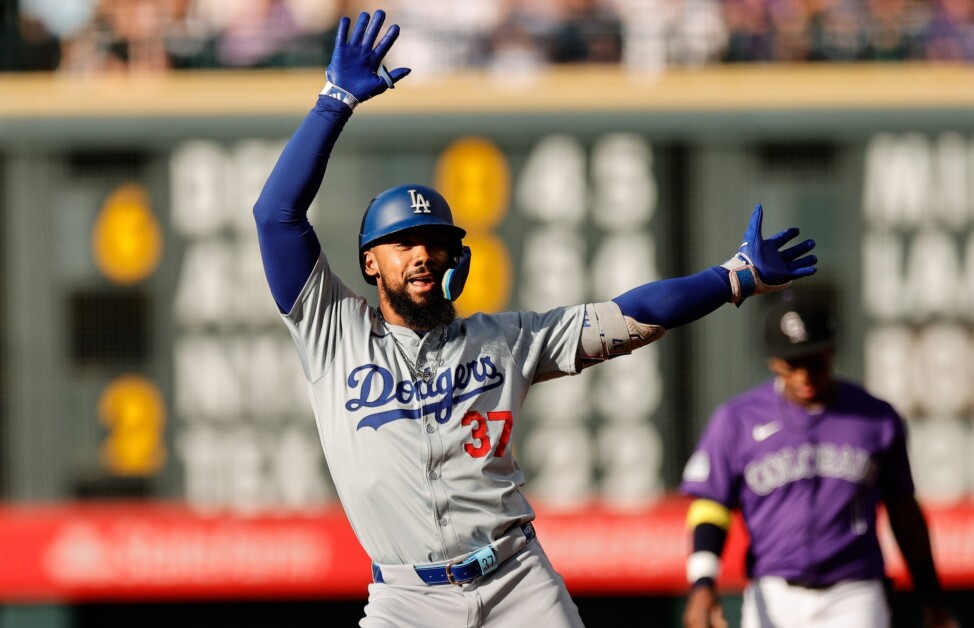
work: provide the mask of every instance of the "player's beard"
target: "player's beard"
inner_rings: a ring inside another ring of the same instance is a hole
[[[409,328],[429,331],[439,324],[448,325],[456,318],[456,310],[454,304],[446,299],[440,291],[435,291],[425,294],[422,302],[415,302],[408,292],[408,283],[404,283],[396,289],[386,288],[386,294],[390,307],[401,317]]]

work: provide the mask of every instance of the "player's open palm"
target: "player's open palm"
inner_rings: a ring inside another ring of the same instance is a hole
[[[743,241],[735,255],[721,266],[731,271],[730,279],[733,296],[732,302],[739,306],[747,297],[783,289],[789,286],[794,279],[810,276],[816,272],[817,257],[808,253],[816,246],[814,240],[809,239],[782,250],[785,245],[799,235],[799,229],[791,227],[765,239],[762,234],[763,208],[759,203],[752,213]]]
[[[702,586],[694,589],[689,595],[686,608],[683,615],[683,624],[685,628],[727,628],[728,624],[724,616],[723,610],[716,592],[708,586]]]
[[[346,17],[341,18],[338,25],[334,51],[327,70],[328,81],[351,93],[360,103],[385,91],[410,72],[410,68],[400,68],[387,72],[382,64],[383,59],[399,36],[399,25],[390,26],[380,41],[375,44],[385,18],[385,12],[378,9],[372,17],[366,11],[360,14],[349,37],[350,18]]]
[[[810,275],[816,271],[814,264],[818,261],[814,255],[806,255],[815,247],[814,240],[806,240],[785,250],[780,249],[799,234],[799,229],[791,227],[767,238],[762,237],[763,209],[759,203],[754,209],[738,254],[749,260],[758,271],[759,279],[769,286],[776,286],[786,284],[794,279]]]

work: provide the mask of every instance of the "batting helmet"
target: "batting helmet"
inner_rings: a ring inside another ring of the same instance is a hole
[[[465,252],[461,239],[466,235],[466,231],[454,224],[451,210],[446,200],[439,192],[427,186],[415,184],[408,184],[395,187],[382,192],[372,200],[363,217],[359,235],[359,253],[360,269],[366,281],[373,285],[377,284],[375,277],[366,275],[364,265],[364,251],[382,238],[410,229],[422,227],[438,227],[447,230],[456,240],[453,253],[454,266],[461,263],[461,258],[466,254],[466,264],[469,264],[469,253]],[[459,295],[459,291],[455,291],[454,299]]]

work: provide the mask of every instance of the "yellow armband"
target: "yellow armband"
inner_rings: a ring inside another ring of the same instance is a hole
[[[686,524],[688,529],[692,530],[701,524],[707,523],[712,524],[726,531],[730,525],[730,510],[722,504],[711,500],[703,499],[697,499],[691,503],[687,516]]]

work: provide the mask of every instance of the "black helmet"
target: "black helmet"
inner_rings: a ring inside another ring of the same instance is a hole
[[[809,298],[788,295],[770,309],[765,320],[764,333],[766,348],[769,356],[789,360],[797,359],[834,349],[836,328],[835,322],[829,307],[822,301]]]

